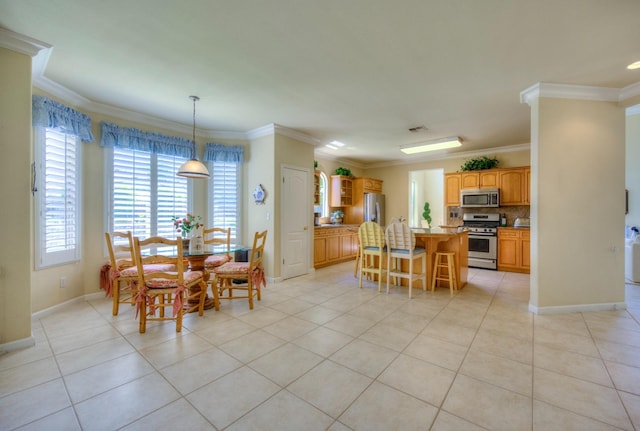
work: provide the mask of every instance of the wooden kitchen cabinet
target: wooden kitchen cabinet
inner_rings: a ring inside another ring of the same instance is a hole
[[[383,181],[381,180],[369,178],[356,178],[354,181],[354,187],[356,182],[361,181],[362,183],[362,187],[363,193],[382,193],[382,185]]]
[[[319,268],[337,263],[355,259],[357,255],[358,247],[357,233],[353,227],[316,227],[314,230],[314,267]]]
[[[530,205],[531,201],[531,171],[530,167],[528,167],[524,169],[524,179],[525,183],[524,186],[525,196],[524,200],[526,205]]]
[[[488,170],[484,171],[465,171],[460,174],[460,189],[466,189],[471,188],[475,189],[482,188],[497,188],[499,183],[499,171],[495,170]]]
[[[341,207],[353,205],[353,180],[349,177],[336,175],[332,175],[331,180],[330,207]]]
[[[460,206],[461,173],[449,173],[445,175],[444,181],[445,185],[445,206]]]
[[[530,232],[528,229],[504,228],[498,228],[498,253],[497,270],[502,271],[528,273],[530,272]]]
[[[529,193],[525,189],[525,168],[515,168],[513,169],[509,169],[501,170],[499,177],[500,199],[500,206],[515,205],[526,205],[526,197]]]

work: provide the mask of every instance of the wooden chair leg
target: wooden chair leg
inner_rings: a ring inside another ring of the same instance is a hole
[[[112,315],[118,315],[119,309],[119,290],[120,282],[117,278],[113,280],[112,285],[112,294],[113,298]]]

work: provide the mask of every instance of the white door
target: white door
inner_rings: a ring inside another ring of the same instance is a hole
[[[308,184],[309,171],[287,167],[282,167],[282,215],[281,219],[282,245],[282,278],[285,279],[305,274],[307,273],[309,252],[309,223],[311,207]]]

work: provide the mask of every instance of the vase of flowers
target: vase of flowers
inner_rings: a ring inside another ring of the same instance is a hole
[[[332,223],[337,224],[341,224],[343,220],[344,214],[342,210],[336,210],[331,213],[331,217],[330,219]]]
[[[176,217],[172,217],[174,227],[183,239],[183,251],[187,250],[191,253],[193,248],[197,248],[197,241],[193,240],[199,236],[201,240],[203,240],[201,234],[199,235],[200,229],[205,226],[201,221],[203,217],[193,215],[189,213],[185,217],[181,218]]]

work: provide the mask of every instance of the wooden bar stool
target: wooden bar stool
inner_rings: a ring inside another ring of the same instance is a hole
[[[457,286],[455,268],[455,252],[435,252],[434,274],[432,280],[431,290],[434,291],[438,281],[447,281],[450,289],[451,296],[453,296],[453,291],[457,290]]]

